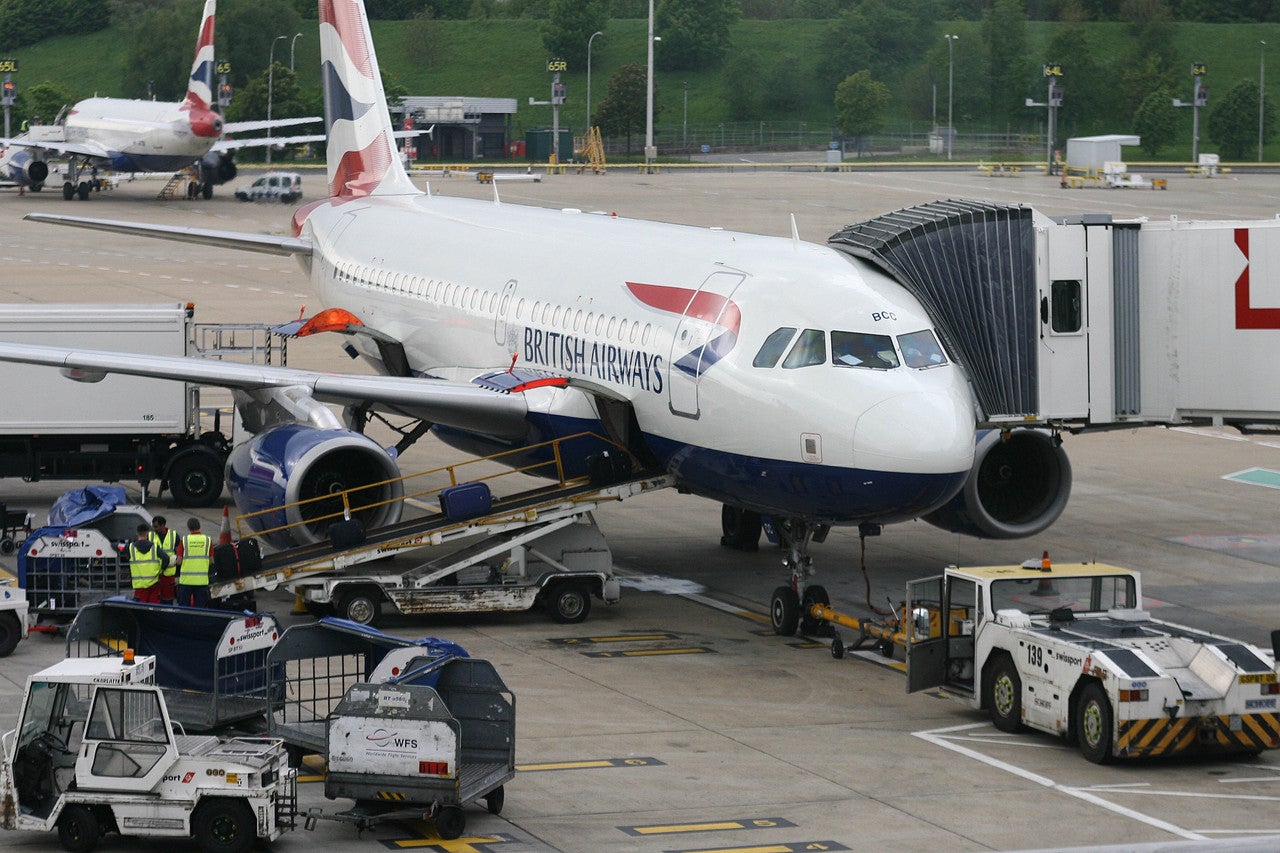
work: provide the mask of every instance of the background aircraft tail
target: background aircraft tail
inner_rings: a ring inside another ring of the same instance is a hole
[[[331,196],[342,197],[377,195],[419,194],[403,168],[396,146],[363,0],[319,0],[319,22],[326,130],[329,191]]]
[[[186,105],[204,110],[209,110],[213,101],[213,86],[215,70],[215,51],[214,47],[216,0],[206,0],[198,33],[196,49],[185,99]]]

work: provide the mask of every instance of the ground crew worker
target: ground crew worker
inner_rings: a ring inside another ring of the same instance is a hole
[[[179,569],[176,586],[177,594],[177,604],[181,606],[204,607],[209,606],[209,576],[213,539],[200,531],[201,524],[198,518],[190,517],[187,522],[188,533],[179,541],[177,561]]]
[[[165,517],[158,515],[153,518],[151,539],[157,546],[169,555],[175,555],[179,540],[177,532],[169,529]],[[160,598],[162,603],[170,604],[174,602],[176,594],[175,586],[176,566],[176,561],[168,563],[160,578]]]
[[[137,538],[125,549],[129,561],[134,600],[146,603],[161,603],[160,579],[163,571],[170,563],[169,554],[157,545],[147,524],[141,523],[136,528]]]

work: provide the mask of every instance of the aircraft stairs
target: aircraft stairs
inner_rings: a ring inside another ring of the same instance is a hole
[[[522,490],[499,496],[495,491],[490,509],[478,517],[462,520],[452,519],[441,509],[367,529],[360,544],[338,549],[328,539],[265,553],[260,571],[232,580],[210,583],[210,594],[215,597],[256,590],[271,590],[302,577],[345,568],[402,551],[451,544],[474,537],[485,537],[468,548],[481,555],[488,541],[504,542],[533,528],[556,529],[558,522],[575,519],[597,508],[675,484],[671,476],[648,472],[630,472],[604,484],[585,477],[561,478],[526,489],[528,467],[477,477],[488,484],[513,483]],[[400,477],[408,499],[420,507],[448,486],[432,487],[410,492],[408,486],[416,480],[444,475],[451,485],[468,481],[457,476],[468,465],[500,460],[502,454]],[[359,518],[368,508],[351,499],[360,488],[322,498],[326,501],[343,500],[344,508],[296,523],[317,530],[348,517]],[[433,576],[454,573],[465,566],[453,559],[449,571],[432,570]],[[235,525],[244,532],[252,516],[238,516]],[[262,512],[278,515],[285,506]],[[261,534],[243,533],[241,540],[255,537]],[[583,436],[576,436],[547,443],[551,445]]]

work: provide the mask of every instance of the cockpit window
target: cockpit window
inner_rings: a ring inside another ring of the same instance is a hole
[[[826,338],[824,330],[807,329],[802,332],[782,363],[783,369],[793,369],[825,363],[826,358]]]
[[[753,366],[760,368],[774,368],[797,330],[793,327],[782,327],[771,333],[763,344],[753,360]]]
[[[906,365],[912,368],[922,368],[945,364],[947,360],[933,332],[928,329],[912,333],[899,335],[897,340]]]
[[[863,367],[877,369],[891,369],[899,366],[899,360],[891,338],[886,335],[840,331],[833,331],[831,335],[832,341],[832,363],[836,365]]]

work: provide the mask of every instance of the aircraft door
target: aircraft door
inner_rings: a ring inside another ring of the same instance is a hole
[[[511,279],[505,285],[500,295],[495,319],[494,336],[496,343],[505,347],[512,352],[517,351],[519,344],[515,327],[509,322],[515,310],[515,293],[517,286],[517,280]]]
[[[700,414],[698,390],[702,375],[733,348],[739,331],[740,315],[731,297],[745,277],[741,273],[717,272],[710,275],[690,298],[675,331],[668,364],[668,381],[670,408],[673,413],[697,419]]]
[[[1049,228],[1041,232],[1039,274],[1039,368],[1040,414],[1050,418],[1089,416],[1088,283],[1086,233],[1084,225],[1064,225]]]

